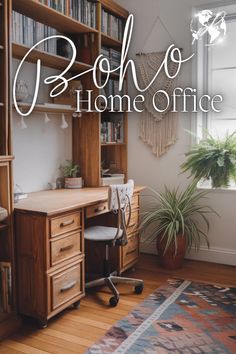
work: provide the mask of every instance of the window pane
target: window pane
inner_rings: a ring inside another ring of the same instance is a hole
[[[212,71],[210,79],[210,91],[211,95],[216,94],[221,94],[223,97],[223,102],[215,106],[220,109],[221,109],[221,113],[217,113],[213,112],[210,115],[212,119],[231,119],[236,118],[236,69],[230,69],[226,70],[222,70]]]
[[[209,48],[212,53],[212,67],[213,69],[225,67],[236,67],[236,47],[235,43],[236,31],[236,21],[231,22],[227,21],[227,33],[225,37],[223,38],[222,42]]]
[[[228,121],[222,120],[209,120],[209,126],[208,128],[211,134],[215,136],[215,137],[224,138],[227,133],[230,134],[236,131],[236,120],[226,120]]]

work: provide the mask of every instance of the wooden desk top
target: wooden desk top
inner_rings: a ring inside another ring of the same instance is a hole
[[[94,188],[70,189],[51,190],[38,192],[30,193],[27,199],[22,200],[15,204],[15,211],[22,211],[35,213],[50,216],[56,214],[74,210],[75,209],[81,208],[100,202],[106,201],[108,198],[108,187],[101,187],[99,188]],[[138,193],[145,189],[145,187],[139,186],[135,186],[134,193]]]

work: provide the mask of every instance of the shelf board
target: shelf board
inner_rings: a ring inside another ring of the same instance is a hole
[[[104,147],[119,146],[126,146],[126,143],[102,143],[101,146]]]
[[[36,0],[13,0],[13,10],[32,18],[36,21],[40,22],[56,29],[61,33],[97,33],[97,30],[77,21],[76,20],[61,13],[53,9],[48,6],[43,4]]]
[[[59,105],[53,104],[47,105],[41,104],[35,105],[34,112],[38,112],[55,113],[73,113],[76,111],[76,107],[63,107]],[[20,108],[21,108],[26,111],[28,111],[30,107],[30,104],[28,103],[18,102],[19,109]],[[15,108],[14,104],[13,107],[14,108]]]
[[[0,231],[5,230],[8,228],[8,225],[0,223]]]
[[[104,33],[101,34],[101,39],[102,45],[118,48],[121,48],[122,46],[122,42]]]
[[[10,162],[14,160],[14,156],[8,155],[4,156],[6,155],[0,155],[0,163],[3,162]]]
[[[36,63],[38,59],[40,59],[42,63],[42,65],[48,67],[56,69],[63,70],[67,67],[71,60],[57,55],[45,52],[40,51],[36,49],[34,49],[27,58],[27,61],[32,63]],[[30,49],[30,47],[20,44],[16,43],[12,43],[12,50],[13,56],[14,58],[22,60],[25,55]],[[71,70],[81,72],[89,69],[93,67],[91,65],[79,62],[75,62]]]
[[[120,76],[120,74],[116,72],[112,72],[114,73],[110,73],[110,78],[113,79],[118,80]],[[108,75],[104,73],[101,73],[102,78],[103,77],[106,77]]]

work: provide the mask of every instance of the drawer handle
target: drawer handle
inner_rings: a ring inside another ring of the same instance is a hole
[[[75,286],[77,282],[76,281],[69,283],[69,284],[62,288],[61,288],[60,292],[62,293],[67,291],[75,287]]]
[[[135,253],[136,253],[137,249],[137,248],[133,250],[126,253],[127,256],[132,254]]]
[[[64,252],[69,250],[73,248],[75,246],[72,244],[61,248],[60,251],[60,252]]]
[[[99,207],[94,210],[95,213],[101,212],[105,210],[106,210],[106,206],[101,206],[103,207]]]
[[[60,225],[61,228],[72,225],[75,221],[73,220],[75,219],[67,221],[66,222],[62,222]]]

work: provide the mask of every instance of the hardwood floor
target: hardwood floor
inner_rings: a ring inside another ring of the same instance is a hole
[[[161,269],[158,265],[157,257],[148,255],[142,255],[135,271],[135,272],[130,271],[126,275],[143,279],[145,282],[145,288],[142,295],[137,295],[133,294],[132,290],[126,286],[119,287],[121,295],[120,301],[117,308],[108,307],[109,293],[105,288],[96,294],[93,290],[81,302],[81,306],[79,310],[71,309],[65,311],[50,322],[48,328],[39,331],[34,323],[28,323],[23,327],[21,331],[9,339],[4,341],[0,345],[0,353],[5,354],[17,354],[21,353],[32,354],[43,354],[48,353],[63,354],[84,353],[88,347],[96,341],[118,320],[125,316],[141,301],[166,280],[171,277],[176,277],[198,281],[231,286],[236,286],[236,267],[227,266],[193,261],[186,261],[182,269],[175,271],[169,271]]]

